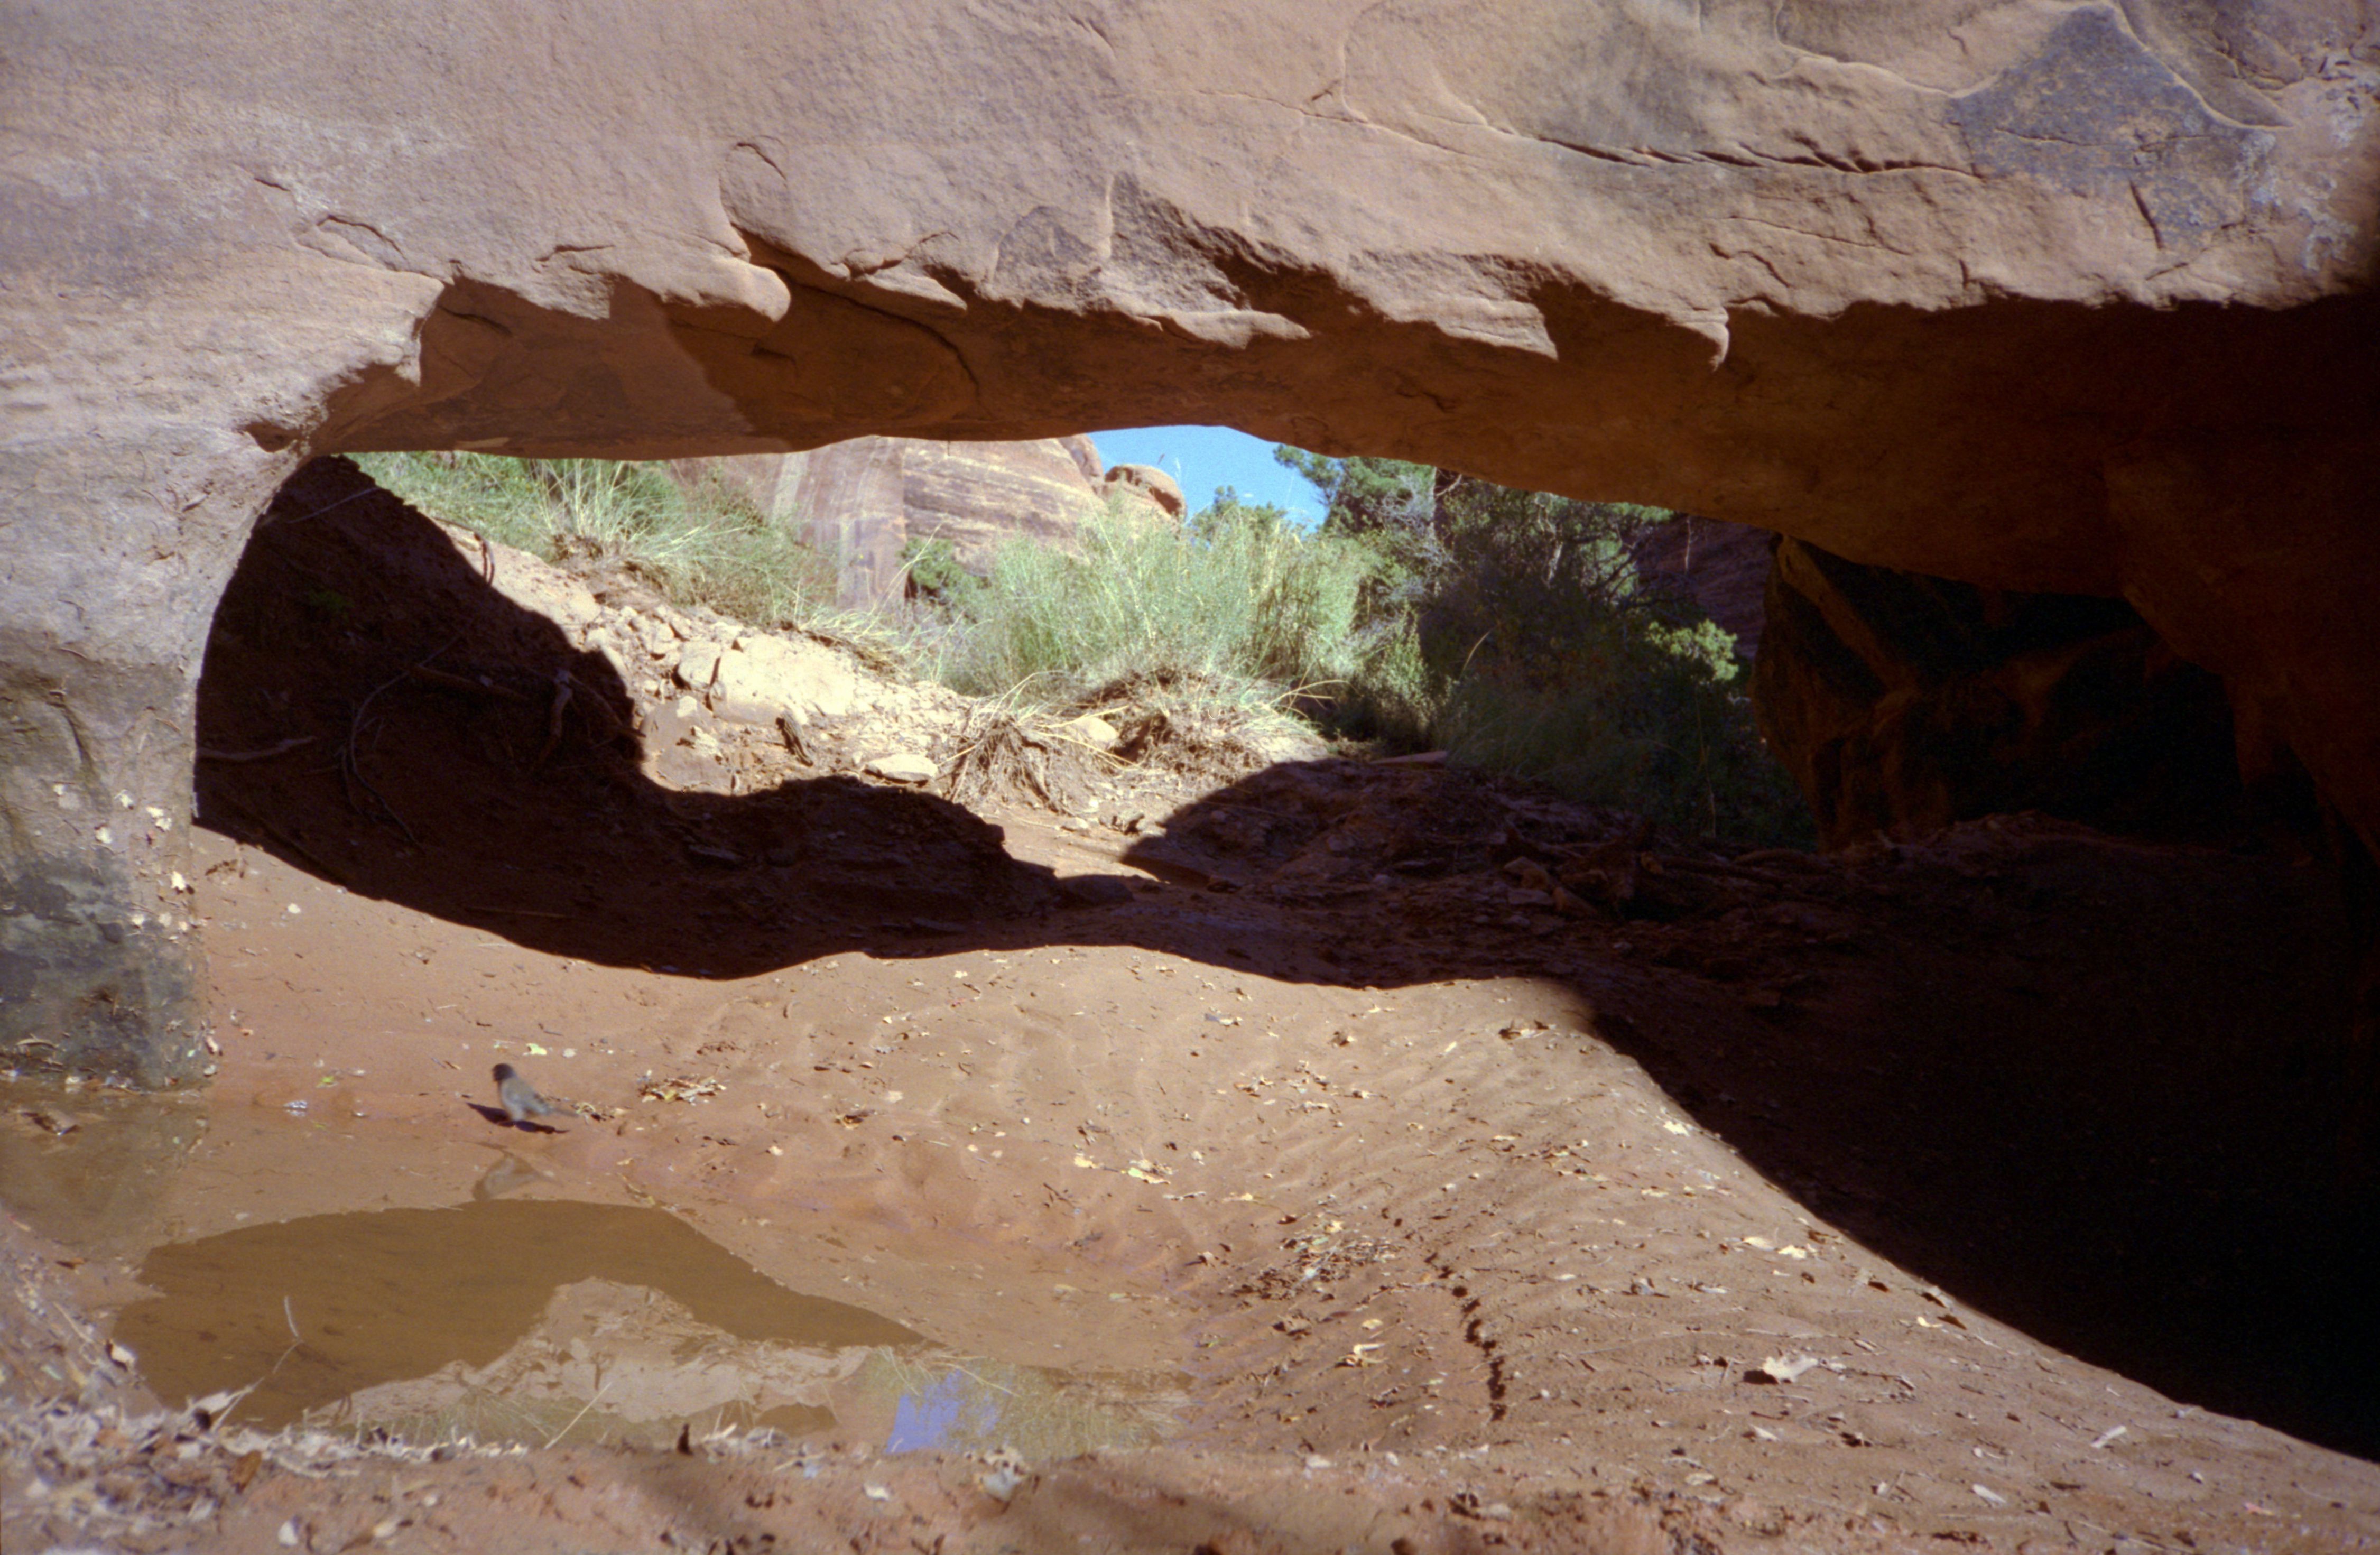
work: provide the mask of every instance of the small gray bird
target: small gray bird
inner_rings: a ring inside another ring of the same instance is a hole
[[[500,1103],[511,1123],[517,1124],[531,1117],[540,1117],[565,1112],[565,1107],[540,1095],[528,1081],[508,1064],[499,1063],[493,1070]]]

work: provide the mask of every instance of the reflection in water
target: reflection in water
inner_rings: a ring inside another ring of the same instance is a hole
[[[1148,1445],[1165,1436],[1186,1402],[1187,1379],[1172,1372],[1082,1374],[1020,1367],[944,1352],[908,1354],[878,1351],[870,1355],[836,1407],[845,1425],[882,1440],[886,1452],[927,1450],[979,1452],[1006,1448],[1031,1459],[1066,1457],[1103,1448]]]
[[[702,1435],[766,1424],[791,1437],[832,1427],[834,1391],[875,1352],[868,1348],[736,1339],[694,1318],[684,1306],[651,1289],[591,1279],[559,1290],[534,1330],[483,1367],[453,1363],[426,1377],[369,1388],[312,1416],[316,1423],[339,1428],[375,1429],[410,1440],[439,1440],[463,1435],[529,1443],[613,1441],[658,1448],[674,1442],[681,1424]]]
[[[160,1294],[125,1309],[115,1336],[139,1353],[147,1382],[169,1403],[250,1389],[232,1413],[267,1429],[300,1422],[430,1442],[462,1438],[543,1446],[565,1441],[666,1446],[679,1432],[772,1427],[793,1437],[836,1430],[899,1451],[1013,1449],[1037,1458],[1157,1440],[1184,1401],[1183,1379],[1169,1373],[1084,1376],[956,1356],[904,1326],[854,1306],[786,1289],[661,1209],[495,1197],[539,1175],[507,1156],[461,1207],[320,1215],[154,1249],[139,1277]]]
[[[309,1217],[154,1249],[139,1277],[161,1294],[125,1309],[115,1335],[140,1354],[147,1382],[164,1399],[182,1400],[256,1385],[239,1415],[270,1428],[370,1389],[434,1376],[484,1373],[539,1330],[563,1330],[591,1356],[596,1341],[674,1322],[753,1344],[768,1343],[812,1353],[920,1344],[923,1336],[868,1311],[781,1286],[674,1217],[657,1209],[559,1201],[487,1199],[447,1209],[401,1209]]]
[[[549,1179],[551,1175],[526,1160],[507,1151],[473,1184],[472,1196],[475,1200],[489,1200],[532,1183]]]
[[[898,1400],[894,1421],[884,1449],[889,1452],[954,1448],[965,1442],[987,1438],[997,1431],[1003,1400],[965,1371],[953,1370],[922,1392],[903,1394]]]

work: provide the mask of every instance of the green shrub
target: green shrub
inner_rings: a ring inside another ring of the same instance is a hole
[[[581,459],[535,460],[468,454],[366,454],[355,459],[379,484],[426,514],[558,564],[609,563],[633,572],[677,605],[703,604],[763,627],[811,625],[831,613],[836,584],[835,564],[712,480],[684,486],[659,465]]]
[[[1670,825],[1749,841],[1806,844],[1814,833],[1796,790],[1760,740],[1730,638],[1680,595],[1648,587],[1633,564],[1633,542],[1674,516],[1658,508],[1572,501],[1392,460],[1329,459],[1284,448],[1278,456],[1316,483],[1330,505],[1323,528],[1374,554],[1360,637],[1364,658],[1330,716],[1342,733],[1412,748],[1443,747],[1455,761],[1535,778],[1579,798],[1637,810]]]
[[[1117,506],[1081,528],[1075,553],[1019,541],[999,550],[984,588],[966,603],[971,622],[953,650],[943,677],[958,689],[983,696],[1025,690],[1032,699],[1058,701],[1117,682],[1208,683],[1246,697],[1273,698],[1343,679],[1356,667],[1355,618],[1370,561],[1357,547],[1303,534],[1277,509],[1242,504],[1226,492],[1215,505],[1181,528]]]
[[[970,606],[982,590],[985,581],[965,568],[952,541],[941,535],[929,540],[909,541],[901,554],[912,596],[964,615],[971,614]]]

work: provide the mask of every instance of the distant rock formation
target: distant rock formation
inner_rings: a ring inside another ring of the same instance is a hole
[[[1002,542],[1023,538],[1069,547],[1079,526],[1115,500],[1142,504],[1176,523],[1184,516],[1187,504],[1178,485],[1161,471],[1135,464],[1106,469],[1089,435],[989,443],[866,436],[800,453],[675,460],[671,467],[682,480],[722,480],[771,521],[790,526],[838,565],[838,604],[864,609],[903,595],[907,580],[903,559],[912,542],[947,539],[964,567],[982,576]]]
[[[771,520],[795,528],[807,541],[835,560],[839,570],[838,603],[863,609],[901,595],[905,587],[904,555],[912,541],[948,539],[964,566],[982,574],[1001,542],[1020,538],[1068,545],[1079,525],[1104,506],[1099,455],[1088,436],[1011,442],[956,442],[867,436],[801,453],[681,460],[672,466],[683,478],[724,480]]]
[[[1173,479],[1156,467],[1135,464],[1120,464],[1105,473],[1102,490],[1109,495],[1147,501],[1178,523],[1187,516],[1186,497]]]

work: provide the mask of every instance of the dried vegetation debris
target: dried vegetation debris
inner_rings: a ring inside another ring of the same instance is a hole
[[[1218,694],[1138,683],[1118,685],[1059,708],[1032,711],[998,698],[971,707],[939,792],[963,805],[1007,802],[1040,808],[1066,818],[1101,820],[1116,831],[1138,832],[1153,813],[1260,772],[1276,762],[1318,758],[1325,748],[1318,739],[1265,707],[1242,706]]]
[[[0,1403],[0,1445],[24,1478],[12,1488],[11,1533],[60,1532],[82,1540],[99,1537],[116,1543],[148,1540],[212,1521],[267,1467],[318,1479],[372,1461],[418,1463],[471,1452],[491,1454],[504,1451],[460,1443],[431,1448],[390,1442],[370,1444],[304,1428],[268,1433],[223,1426],[203,1403],[188,1411],[131,1413],[113,1404],[93,1409],[62,1400],[35,1404]]]
[[[79,1268],[84,1260],[56,1246],[9,1216],[0,1215],[0,1399],[48,1401],[67,1399],[91,1405],[140,1396],[132,1374],[132,1354],[104,1340],[78,1310],[79,1305],[65,1289],[61,1272]]]
[[[252,1445],[233,1453],[196,1447],[179,1433],[184,1425],[205,1433],[188,1416],[164,1415],[137,1381],[133,1352],[103,1339],[63,1288],[60,1271],[82,1264],[11,1218],[0,1217],[0,1548],[30,1547],[56,1538],[121,1542],[130,1537],[157,1535],[207,1519],[256,1473]]]
[[[1065,733],[1066,725],[1054,719],[1037,718],[995,703],[972,710],[963,730],[963,744],[947,767],[943,792],[955,802],[972,807],[990,802],[1021,802],[1068,816],[1078,815],[1095,800],[1097,770],[1121,765],[1104,750]]]
[[[374,1469],[528,1458],[526,1446],[481,1442],[468,1435],[425,1443],[374,1430],[343,1434],[298,1425],[268,1433],[227,1422],[241,1395],[224,1393],[198,1401],[183,1411],[131,1411],[114,1403],[93,1407],[61,1399],[39,1403],[0,1402],[1,1548],[44,1547],[57,1540],[117,1549],[174,1549],[219,1531],[223,1515],[261,1480],[274,1473],[316,1481],[362,1482]],[[725,1427],[700,1437],[682,1429],[677,1454],[714,1461],[787,1453],[791,1469],[808,1467],[818,1450],[795,1447],[783,1433],[766,1427]],[[417,1519],[395,1510],[342,1547],[385,1542]],[[278,1540],[285,1548],[305,1544],[305,1527],[293,1518]]]
[[[719,1095],[723,1089],[723,1083],[716,1077],[680,1075],[665,1079],[649,1078],[640,1083],[638,1093],[641,1099],[658,1102],[699,1100]]]
[[[1116,723],[1118,736],[1113,751],[1122,760],[1217,784],[1243,779],[1278,764],[1321,755],[1321,742],[1269,708],[1246,706],[1218,698],[1160,697],[1137,699],[1126,705]]]
[[[1261,1269],[1252,1277],[1229,1290],[1236,1297],[1279,1300],[1305,1294],[1329,1299],[1337,1284],[1378,1265],[1394,1261],[1403,1255],[1397,1245],[1348,1231],[1341,1221],[1330,1218],[1323,1226],[1305,1230],[1283,1239],[1280,1245],[1288,1261]]]

